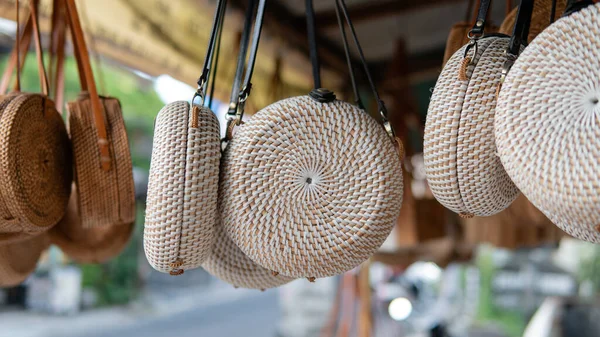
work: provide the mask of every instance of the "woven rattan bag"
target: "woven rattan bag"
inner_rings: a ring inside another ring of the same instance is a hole
[[[402,180],[401,163],[393,141],[380,124],[357,106],[337,100],[332,92],[317,88],[309,95],[284,99],[261,110],[239,128],[231,141],[227,156],[235,161],[222,166],[224,178],[221,187],[223,224],[228,235],[249,258],[264,268],[289,277],[314,279],[339,274],[358,266],[372,255],[388,236],[398,217],[402,199]],[[347,18],[347,10],[344,2],[336,1],[336,8],[342,7]],[[311,38],[312,59],[316,59],[316,45]],[[382,117],[386,117],[384,104],[378,100]],[[315,88],[320,87],[320,80],[315,75]],[[357,45],[356,35],[351,25],[353,36]]]
[[[198,82],[198,89],[191,104],[184,101],[173,102],[165,106],[156,116],[148,189],[144,234],[144,251],[149,262],[156,270],[174,275],[182,274],[185,270],[199,267],[206,260],[214,242],[214,228],[217,221],[217,208],[219,169],[221,152],[219,123],[213,111],[203,105],[205,85],[208,81],[209,71],[220,23],[224,19],[225,5],[223,0],[218,0],[214,22],[201,76]],[[200,105],[193,103],[198,96],[201,100]]]
[[[69,132],[73,149],[76,188],[79,196],[77,206],[81,228],[124,225],[128,226],[135,221],[135,199],[132,164],[127,135],[119,101],[114,98],[98,96],[86,44],[74,0],[65,0],[74,44],[75,54],[81,70],[82,87],[83,93],[74,101],[67,104]]]
[[[0,242],[0,288],[5,287],[9,287],[17,285],[23,282],[35,269],[39,258],[41,254],[49,245],[49,241],[46,233],[43,233],[18,242]]]
[[[20,233],[24,235],[35,235],[45,231],[56,224],[64,215],[70,192],[69,186],[72,179],[70,144],[64,124],[53,103],[48,97],[48,83],[45,75],[37,15],[37,2],[30,2],[31,16],[38,64],[41,82],[42,94],[16,92],[0,97],[0,177],[0,232]],[[17,66],[17,90],[20,82],[18,74],[20,66]],[[17,50],[21,48],[17,45]]]
[[[520,20],[512,38],[502,35],[475,38],[452,56],[444,68],[436,84],[428,110],[424,139],[424,162],[428,183],[436,199],[446,207],[464,217],[493,215],[505,209],[515,200],[519,192],[505,171],[496,153],[494,137],[494,124],[497,91],[510,59],[507,55],[517,55],[521,49],[521,36],[527,36],[527,31],[521,28],[529,17],[532,1],[524,0],[521,4]],[[481,10],[476,23],[483,22],[485,17]],[[472,32],[476,31],[478,24],[473,27]],[[486,7],[483,0],[481,7]],[[475,33],[482,34],[482,30]]]
[[[545,30],[536,38],[519,58],[508,75],[499,96],[495,131],[499,155],[509,175],[527,198],[553,222],[568,234],[586,241],[600,243],[600,188],[600,85],[600,40],[589,34],[597,30],[600,19],[600,4],[592,5],[559,20]]]

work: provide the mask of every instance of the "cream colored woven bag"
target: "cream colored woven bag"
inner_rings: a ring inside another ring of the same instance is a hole
[[[537,37],[516,61],[500,92],[495,126],[496,140],[500,157],[508,173],[527,198],[553,222],[570,235],[589,242],[600,243],[600,107],[600,40],[595,36],[600,20],[600,4],[595,4],[559,20],[541,33]]]
[[[159,271],[177,274],[184,270],[199,267],[208,255],[214,241],[213,230],[216,220],[220,153],[219,124],[213,112],[207,108],[191,105],[187,102],[179,101],[167,105],[158,113],[155,126],[148,190],[146,217],[144,232],[144,249],[150,264]]]
[[[488,216],[499,212],[508,207],[517,196],[518,191],[504,170],[496,152],[493,131],[497,89],[501,79],[506,49],[509,42],[509,37],[493,37],[479,39],[476,55],[464,57],[467,46],[463,47],[451,57],[437,81],[429,107],[425,129],[424,150],[425,168],[429,185],[437,200],[451,210],[464,216]]]

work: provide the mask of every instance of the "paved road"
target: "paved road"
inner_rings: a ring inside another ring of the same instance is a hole
[[[216,304],[186,311],[172,316],[152,319],[147,319],[126,327],[113,329],[109,327],[104,331],[89,332],[85,337],[223,337],[275,337],[280,315],[276,291],[268,291],[263,293],[259,292],[251,296],[246,296],[238,300],[222,304]]]

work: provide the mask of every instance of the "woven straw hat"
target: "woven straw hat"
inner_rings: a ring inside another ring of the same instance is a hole
[[[370,257],[388,236],[398,216],[402,200],[402,179],[401,164],[393,143],[382,126],[356,106],[336,100],[330,103],[318,103],[307,95],[279,101],[261,110],[248,122],[240,128],[231,142],[229,158],[236,161],[223,166],[224,181],[221,186],[223,223],[228,235],[248,257],[266,269],[292,277],[326,277],[342,273],[355,267]]]
[[[195,105],[191,107],[188,102],[178,101],[167,105],[159,112],[156,118],[153,147],[149,179],[144,239],[144,247],[147,259],[156,270],[173,274],[181,274],[184,269],[198,268],[207,257],[214,242],[213,228],[217,219],[217,207],[219,172],[219,166],[221,153],[219,123],[213,112],[207,108]]]
[[[600,88],[598,81],[600,74],[600,41],[589,33],[595,32],[600,21],[600,4],[588,7],[556,22],[541,33],[522,54],[512,68],[500,92],[495,127],[498,153],[509,175],[527,198],[553,222],[570,235],[586,241],[600,243],[600,209],[598,200],[600,181],[598,173],[600,166]]]
[[[49,246],[49,242],[46,233],[39,234],[17,242],[0,242],[0,287],[8,287],[17,285],[23,282],[35,269],[39,258],[42,252]]]
[[[80,212],[78,212],[77,203],[79,199],[76,188],[73,185],[73,189],[65,217],[47,233],[52,243],[58,246],[65,254],[78,263],[101,263],[105,262],[121,253],[129,241],[134,227],[134,222],[116,225],[85,228],[81,225]]]
[[[519,192],[507,175],[496,155],[493,130],[497,90],[506,58],[505,54],[509,41],[508,37],[491,36],[479,40],[475,55],[464,57],[467,45],[455,53],[444,68],[435,86],[429,107],[424,136],[424,160],[427,179],[433,193],[438,201],[451,210],[464,216],[488,216],[499,212],[508,207],[517,196]]]
[[[69,139],[62,119],[56,110],[53,102],[44,95],[34,94],[16,93],[0,97],[1,116],[0,121],[0,188],[1,195],[0,208],[1,217],[0,228],[3,232],[24,232],[30,234],[39,233],[48,229],[59,221],[63,217],[70,193],[70,186],[72,179],[71,156]]]

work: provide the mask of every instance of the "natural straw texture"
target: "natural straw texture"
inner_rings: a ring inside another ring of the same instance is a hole
[[[600,41],[594,34],[600,21],[600,5],[596,4],[566,18],[561,19],[542,32],[519,57],[508,75],[500,93],[495,128],[498,151],[507,172],[526,197],[552,221],[570,235],[589,242],[600,243],[600,234],[597,229],[600,224],[600,174],[600,85],[597,81],[600,77]]]
[[[490,37],[479,40],[474,64],[468,64],[463,56],[466,46],[457,51],[448,62],[437,81],[429,107],[425,130],[424,153],[425,170],[430,187],[437,200],[451,210],[464,216],[487,216],[495,214],[508,207],[518,195],[518,191],[507,175],[496,155],[494,139],[494,120],[496,101],[496,91],[499,84],[505,58],[504,54],[509,42],[509,37]]]
[[[552,0],[535,0],[531,19],[528,40],[530,42],[547,27],[550,25],[550,21],[552,4]],[[518,8],[515,8],[507,15],[499,29],[499,33],[508,34],[512,34],[517,16]],[[566,0],[557,0],[555,19],[559,19],[566,7]]]
[[[35,236],[22,241],[14,243],[0,243],[0,287],[8,287],[15,286],[23,282],[35,269],[39,258],[42,252],[48,247],[49,243],[48,239],[45,233]]]
[[[190,107],[189,103],[182,101],[167,104],[159,113],[156,119],[149,180],[144,239],[144,246],[147,259],[154,268],[162,272],[171,272],[175,269],[179,271],[199,267],[209,254],[214,241],[213,229],[217,220],[217,205],[220,157],[221,155],[219,123],[213,112],[205,107]]]
[[[0,140],[0,189],[1,198],[0,207],[2,219],[0,223],[0,232],[36,234],[46,230],[57,223],[63,216],[69,199],[72,176],[70,144],[63,121],[54,106],[53,102],[43,95],[18,93],[1,97]]]
[[[133,222],[122,224],[114,224],[110,226],[99,226],[88,228],[84,228],[81,224],[80,214],[77,205],[79,199],[74,185],[73,190],[65,216],[61,221],[48,232],[51,242],[56,245],[70,258],[79,263],[103,263],[120,254],[126,246],[132,233],[134,226]]]
[[[381,125],[356,106],[344,102],[318,103],[306,95],[280,101],[261,110],[235,134],[229,159],[236,162],[223,166],[225,182],[221,185],[223,222],[228,235],[248,257],[266,269],[292,277],[327,277],[348,271],[368,259],[386,239],[398,217],[402,199],[402,176],[400,160],[393,143]]]
[[[111,166],[109,170],[102,170],[101,154],[98,150],[98,132],[94,120],[90,98],[87,93],[80,95],[78,99],[67,104],[69,133],[71,138],[73,151],[76,186],[79,197],[78,203],[74,206],[78,211],[79,226],[86,228],[130,224],[135,221],[135,199],[131,157],[127,135],[119,101],[115,98],[101,97],[101,99],[107,131]]]

